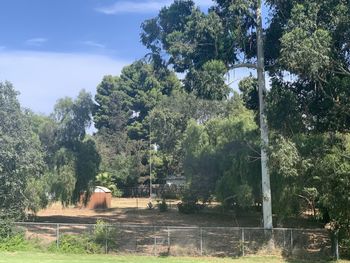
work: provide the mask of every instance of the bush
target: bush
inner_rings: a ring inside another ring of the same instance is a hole
[[[204,205],[199,204],[194,202],[182,202],[177,204],[178,210],[181,213],[186,214],[190,214],[198,212],[204,208]]]
[[[110,225],[104,221],[102,220],[97,220],[96,224],[94,228],[94,231],[92,235],[92,238],[96,244],[103,246],[108,245],[108,249],[114,249],[117,247],[116,238],[117,230],[115,226]]]
[[[39,239],[29,239],[31,240],[26,239],[24,229],[18,228],[11,226],[6,237],[2,236],[1,238],[0,236],[0,251],[6,251],[11,252],[18,251],[41,250],[43,249],[42,244],[41,244]]]
[[[91,254],[95,254],[102,253],[106,252],[106,243],[109,249],[113,249],[117,247],[116,240],[115,242],[116,229],[114,226],[108,225],[104,220],[98,220],[95,225],[92,233],[88,234],[76,235],[62,235],[59,241],[59,247],[56,242],[52,243],[51,247],[49,249],[50,251],[57,252],[69,253],[78,254],[84,254],[86,253]]]
[[[102,246],[98,244],[97,244],[87,235],[62,235],[59,241],[59,245],[58,248],[56,242],[52,243],[51,248],[50,246],[49,251],[54,252],[70,253],[75,254],[82,254],[89,253],[93,254],[102,253],[103,251]]]
[[[13,224],[11,222],[4,220],[0,219],[0,240],[7,238],[13,235]]]
[[[164,198],[160,203],[159,201],[157,205],[160,212],[166,212],[168,210],[168,206],[165,200]]]
[[[31,248],[30,243],[25,239],[24,234],[19,234],[5,238],[0,239],[0,251],[8,251],[10,252],[27,250]]]

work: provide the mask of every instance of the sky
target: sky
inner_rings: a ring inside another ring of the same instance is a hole
[[[140,42],[140,26],[143,21],[156,16],[161,7],[171,4],[171,0],[48,0],[0,0],[0,81],[10,81],[20,93],[19,99],[22,105],[38,113],[50,114],[57,99],[67,96],[76,97],[82,88],[94,94],[97,86],[105,75],[118,75],[123,67],[142,57],[148,52]],[[202,10],[206,10],[211,4],[212,0],[195,0]],[[236,70],[234,78],[238,79],[247,74],[247,70]]]

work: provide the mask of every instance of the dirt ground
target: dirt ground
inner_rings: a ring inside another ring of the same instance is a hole
[[[104,210],[93,210],[84,208],[70,207],[63,208],[60,203],[55,203],[46,209],[39,211],[35,220],[38,222],[63,223],[71,223],[86,224],[95,223],[99,218],[111,223],[130,224],[144,225],[165,226],[211,227],[213,226],[230,227],[257,227],[261,226],[261,215],[257,213],[244,214],[222,213],[217,209],[208,209],[200,213],[187,215],[179,213],[176,206],[179,200],[168,200],[169,211],[161,213],[155,208],[151,210],[147,209],[148,198],[113,198],[112,203],[112,208]],[[307,220],[296,220],[290,219],[278,227],[296,227],[300,226],[314,228],[321,226]],[[157,201],[153,201],[153,205],[157,205]]]
[[[167,201],[169,208],[167,212],[160,213],[156,208],[151,210],[147,209],[147,205],[150,199],[144,198],[113,198],[112,203],[112,208],[103,210],[94,210],[83,208],[79,208],[73,207],[63,208],[60,203],[55,203],[46,209],[39,211],[37,215],[36,221],[41,222],[70,223],[95,223],[99,218],[112,223],[131,224],[145,225],[168,226],[237,226],[237,224],[234,217],[230,215],[219,215],[216,213],[203,213],[198,214],[188,215],[180,214],[177,210],[176,205],[178,201],[175,200]],[[256,226],[259,220],[250,223]],[[158,204],[154,200],[153,205]]]

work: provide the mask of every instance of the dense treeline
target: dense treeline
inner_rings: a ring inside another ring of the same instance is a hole
[[[60,200],[65,204],[78,201],[81,193],[90,189],[97,182],[112,188],[115,194],[122,194],[121,189],[149,183],[150,178],[149,161],[153,164],[152,172],[153,183],[163,183],[168,175],[184,175],[187,181],[184,202],[219,200],[227,210],[235,207],[248,209],[261,201],[260,135],[258,117],[258,94],[257,81],[252,75],[239,83],[239,94],[231,90],[227,76],[232,75],[237,64],[256,63],[256,1],[238,1],[216,0],[206,13],[202,11],[190,0],[175,0],[173,4],[160,10],[159,15],[142,23],[141,41],[151,52],[145,57],[124,68],[119,76],[105,76],[98,87],[94,102],[89,94],[82,91],[76,100],[67,98],[59,100],[51,116],[39,116],[21,109],[16,99],[16,94],[9,83],[1,84],[0,97],[1,131],[1,154],[0,216],[9,215],[9,211],[37,210],[51,200]],[[271,80],[271,87],[266,97],[268,122],[270,129],[269,164],[272,186],[273,212],[279,217],[299,215],[307,210],[312,211],[314,217],[329,223],[332,229],[341,229],[342,235],[350,236],[350,133],[350,99],[350,2],[342,0],[322,1],[288,1],[270,0],[265,2],[270,9],[265,31],[266,68]],[[8,209],[13,200],[9,192],[22,198],[18,209]],[[97,130],[92,137],[84,132],[93,120]]]

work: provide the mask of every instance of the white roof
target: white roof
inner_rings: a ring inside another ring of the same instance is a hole
[[[111,193],[111,189],[110,191],[108,188],[101,186],[96,186],[94,192],[98,192]]]

